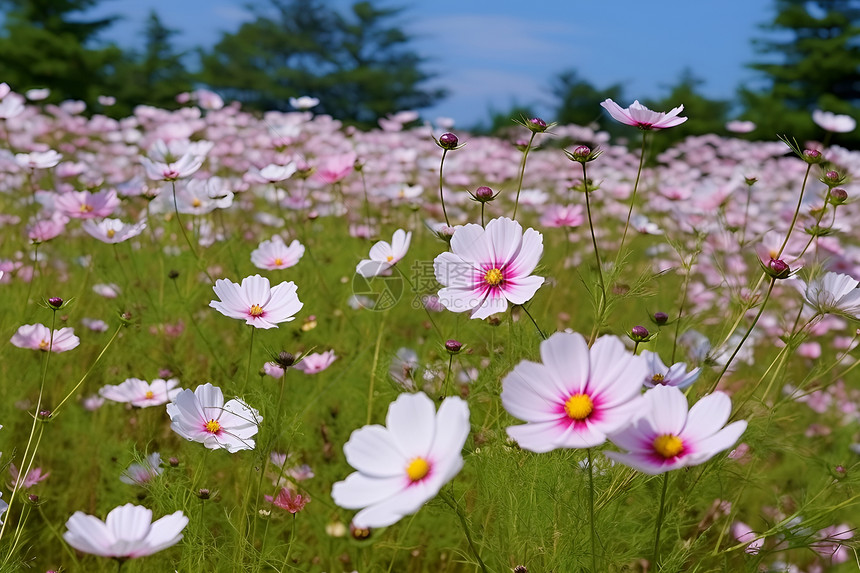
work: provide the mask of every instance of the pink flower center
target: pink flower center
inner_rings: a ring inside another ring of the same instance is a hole
[[[219,422],[213,419],[211,419],[205,424],[204,429],[205,431],[212,434],[218,434],[221,430],[221,426]]]
[[[501,270],[497,268],[493,268],[486,272],[484,279],[486,283],[490,286],[497,286],[504,281],[504,277]]]
[[[256,304],[255,304],[250,308],[249,312],[250,316],[255,317],[259,317],[263,315],[264,313],[263,309],[260,305]]]

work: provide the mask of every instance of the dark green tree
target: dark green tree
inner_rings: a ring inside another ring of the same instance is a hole
[[[156,13],[151,11],[144,30],[145,42],[142,53],[131,52],[115,66],[110,94],[117,98],[117,105],[110,110],[112,114],[127,115],[135,105],[144,104],[167,108],[178,107],[175,98],[178,93],[192,89],[193,85],[191,74],[183,63],[184,54],[176,52],[173,47],[172,40],[178,31],[166,27]]]
[[[691,69],[684,69],[675,84],[669,87],[669,92],[665,97],[653,100],[647,100],[642,103],[655,111],[666,112],[680,105],[685,107],[681,115],[690,118],[682,124],[662,131],[653,139],[654,151],[661,151],[691,135],[715,134],[727,134],[725,127],[732,105],[729,101],[711,99],[702,94],[700,89],[705,80],[697,77]]]
[[[424,70],[425,61],[409,47],[410,37],[392,21],[402,12],[398,9],[374,7],[370,2],[357,2],[347,14],[341,14],[320,0],[269,0],[267,6],[253,8],[256,17],[234,33],[226,33],[214,48],[201,56],[202,66],[201,80],[216,91],[256,109],[289,109],[288,98],[304,95],[316,96],[322,102],[315,110],[358,125],[373,125],[379,117],[395,111],[427,107],[443,96],[443,92],[422,87],[433,76]]]
[[[605,114],[599,104],[609,97],[621,105],[623,90],[621,84],[614,84],[604,89],[599,89],[583,78],[574,70],[568,70],[559,74],[553,81],[551,85],[551,93],[557,99],[556,114],[553,120],[561,124],[575,124],[583,126],[587,126],[605,118]],[[606,125],[606,121],[601,122]]]
[[[70,98],[92,102],[98,94],[103,93],[110,67],[121,59],[123,53],[114,46],[98,46],[97,35],[113,22],[114,18],[91,20],[81,19],[81,13],[97,4],[99,0],[0,0],[0,6],[5,16],[0,36],[0,76],[17,91],[38,87],[50,87],[53,101]]]
[[[765,36],[754,41],[754,46],[763,59],[749,66],[761,73],[765,84],[765,90],[741,89],[740,96],[745,108],[745,117],[756,122],[762,135],[772,139],[776,133],[786,133],[799,139],[821,138],[821,130],[812,123],[809,113],[817,108],[856,116],[860,105],[860,0],[775,0],[775,20],[762,27]],[[860,144],[860,134],[849,134],[838,139],[842,143]]]

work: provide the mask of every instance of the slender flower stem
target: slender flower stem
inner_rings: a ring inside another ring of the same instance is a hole
[[[454,510],[458,517],[465,534],[469,546],[483,573],[488,573],[488,570],[479,553],[474,543],[468,523],[462,510],[451,492],[440,491],[440,497]],[[452,492],[453,490],[453,483],[452,485]]]
[[[814,241],[816,241],[819,235],[817,233],[811,235],[808,241],[800,253],[795,258],[792,262],[792,264],[796,263],[807,251]],[[829,193],[825,197],[825,202],[821,209],[821,210],[817,217],[813,228],[817,230],[824,216],[829,200]],[[834,218],[835,216],[835,206],[834,208]],[[817,248],[817,241],[816,246]]]
[[[741,235],[741,239],[739,245],[744,246],[747,229],[747,226],[749,218],[749,210],[751,202],[752,189],[752,185],[747,184],[747,193],[746,198],[744,220]]]
[[[756,325],[764,310],[776,281],[776,279],[772,277],[767,291],[764,298],[761,303],[759,310],[743,337],[727,361],[719,375],[715,380],[707,393],[712,393],[716,388],[720,381],[727,371],[736,356]]]
[[[445,378],[443,382],[443,387],[441,399],[448,396],[448,391],[449,383],[454,355],[449,353],[449,360],[448,364]]]
[[[544,341],[548,338],[546,335],[541,328],[540,328],[535,320],[528,310],[525,305],[520,305],[520,306],[526,314],[531,320],[537,330],[538,333]]]
[[[16,499],[16,494],[23,482],[23,477],[28,474],[39,443],[41,438],[41,432],[35,448],[31,451],[31,447],[37,424],[39,423],[45,384],[47,376],[48,368],[50,357],[53,353],[53,345],[54,329],[56,321],[56,309],[52,307],[52,318],[51,323],[48,349],[45,356],[36,407],[33,414],[33,420],[28,440],[22,459],[20,479],[16,479],[7,508],[7,516],[11,515],[11,509]],[[5,519],[0,530],[0,539],[2,539],[4,533],[9,519]],[[5,564],[11,556],[11,550],[2,563]],[[31,462],[26,462],[29,454]]]
[[[373,399],[373,395],[380,350],[383,335],[385,331],[385,323],[388,312],[386,309],[383,314],[380,324],[375,346],[369,385],[368,392],[368,399],[366,425],[370,424],[372,419]]]
[[[439,175],[439,187],[440,199],[447,227],[450,227],[450,223],[448,218],[444,200],[443,191],[443,169],[444,161],[448,151],[447,149],[443,149],[443,154],[440,162]]]
[[[512,219],[516,220],[516,218],[518,207],[518,203],[523,182],[527,158],[531,148],[536,132],[532,131],[528,144],[523,152],[523,156],[521,162],[515,204],[515,206]]]
[[[630,204],[620,246],[616,257],[615,264],[616,268],[623,253],[623,249],[631,218],[640,179],[643,168],[646,148],[646,140],[647,132],[643,131],[642,142],[639,165],[631,197]]]
[[[175,180],[171,181],[173,196],[173,200],[175,212],[178,224],[182,234],[192,253],[200,265],[203,271],[213,284],[214,280],[206,268],[188,236],[179,211],[177,197]]]
[[[686,271],[682,288],[682,296],[677,318],[675,322],[675,328],[671,358],[671,363],[674,363],[677,349],[680,327],[687,298],[691,271],[695,261],[694,259],[697,254],[691,257],[689,266],[685,265]]]
[[[659,544],[662,524],[664,515],[665,505],[665,501],[669,478],[669,472],[664,472],[663,477],[663,483],[659,509],[655,527],[655,540],[653,554],[652,565],[655,571],[659,571]]]
[[[485,203],[481,201],[481,223],[482,227],[486,228],[484,216],[485,207]]]
[[[296,515],[294,512],[292,515],[292,521],[286,554],[280,571],[286,570],[289,560],[289,558],[293,542],[295,528],[296,526]]]
[[[371,223],[370,208],[370,204],[368,196],[366,180],[363,170],[361,170],[360,173],[363,189],[364,201],[365,213],[367,229],[369,237],[372,236],[371,231]]]
[[[124,325],[121,322],[105,346],[98,355],[93,363],[74,387],[53,410],[53,416],[56,417],[60,409],[67,400],[73,396],[90,374],[117,337]]]
[[[245,379],[240,393],[244,394],[245,391],[250,378],[252,364],[254,337],[256,331],[256,327],[252,327],[250,339],[249,348],[248,362],[247,366]]]
[[[779,259],[787,245],[792,232],[794,228],[800,212],[803,198],[808,179],[813,164],[808,164],[803,181],[802,186],[797,205],[795,209],[792,221],[789,227],[784,240],[777,254],[777,259]]]
[[[598,570],[596,564],[596,544],[595,521],[594,502],[595,494],[593,476],[593,463],[592,448],[587,448],[587,454],[589,473],[589,503],[591,554],[591,558],[592,572],[596,573]]]
[[[602,321],[606,306],[606,288],[602,270],[602,263],[594,229],[592,212],[590,204],[590,193],[588,187],[587,172],[585,163],[582,163],[583,177],[583,184],[585,193],[587,217],[588,217],[589,227],[596,263],[598,275],[598,283],[601,293],[601,298],[599,299],[597,312],[593,329],[589,339],[589,345],[593,343]]]

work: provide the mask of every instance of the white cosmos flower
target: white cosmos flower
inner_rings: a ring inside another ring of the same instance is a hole
[[[233,399],[225,403],[222,390],[208,383],[197,387],[194,391],[187,389],[179,393],[167,407],[167,412],[171,420],[171,427],[176,433],[190,441],[200,442],[209,449],[225,449],[231,453],[256,447],[252,437],[257,434],[262,418],[259,412],[238,399]]]
[[[399,229],[394,232],[391,244],[385,241],[379,241],[371,247],[369,254],[370,259],[365,259],[359,262],[356,268],[356,273],[366,278],[371,278],[379,275],[393,266],[405,256],[408,250],[410,244],[412,233]]]
[[[347,509],[361,509],[352,520],[356,527],[384,527],[416,512],[459,472],[464,463],[461,452],[470,429],[468,405],[458,397],[447,397],[437,411],[432,400],[424,393],[411,394],[403,393],[390,405],[385,426],[369,425],[353,432],[343,449],[347,460],[357,471],[333,485],[332,496],[335,504]]]
[[[860,320],[860,289],[858,289],[858,281],[848,275],[834,272],[828,272],[823,276],[806,283],[799,281],[799,285],[804,294],[805,301],[820,314],[837,314]]]

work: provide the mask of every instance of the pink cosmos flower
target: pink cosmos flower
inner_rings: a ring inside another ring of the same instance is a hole
[[[642,381],[647,374],[647,367],[644,359],[629,352],[619,338],[612,336],[602,336],[589,348],[584,338],[579,333],[556,333],[540,344],[542,364],[523,360],[503,379],[501,399],[504,407],[513,416],[527,422],[523,425],[508,427],[507,433],[524,449],[540,453],[559,448],[587,448],[602,444],[609,435],[622,429],[642,406],[641,389]]]
[[[348,153],[326,157],[316,167],[316,171],[314,174],[314,178],[324,183],[331,184],[335,183],[343,179],[353,170],[356,159],[355,153],[350,152]]]
[[[810,546],[815,551],[821,555],[830,559],[833,565],[846,562],[852,557],[852,552],[850,547],[839,542],[849,540],[854,537],[854,528],[846,524],[834,525],[821,530],[817,535],[820,540]]]
[[[89,219],[109,217],[120,204],[116,191],[108,190],[95,193],[85,191],[61,193],[55,196],[54,201],[56,208],[66,216],[77,219]]]
[[[532,298],[544,281],[543,277],[531,275],[540,259],[543,251],[542,235],[530,227],[524,234],[519,223],[507,218],[498,218],[490,221],[485,228],[475,224],[468,224],[456,230],[451,239],[451,251],[440,254],[434,259],[434,270],[437,281],[444,286],[438,293],[439,299],[443,306],[453,312],[471,311],[471,319],[481,319],[506,310],[509,302],[513,304],[523,304]]]
[[[19,94],[13,92],[5,94],[0,100],[0,119],[10,119],[16,117],[25,111],[25,98]]]
[[[296,493],[286,488],[281,488],[276,497],[264,495],[266,501],[293,514],[300,512],[310,500],[309,496]]]
[[[82,552],[100,556],[123,559],[147,556],[178,543],[183,537],[181,532],[189,522],[188,518],[179,510],[152,523],[152,511],[144,507],[134,505],[130,503],[116,508],[109,513],[104,521],[79,511],[74,513],[66,523],[67,530],[62,536],[70,546]]]
[[[628,452],[606,452],[607,457],[647,474],[654,475],[680,468],[702,464],[720,452],[729,449],[736,442],[747,427],[747,421],[737,421],[723,428],[731,413],[731,400],[725,393],[717,392],[703,397],[688,411],[687,399],[681,390],[672,386],[658,386],[646,392],[640,416],[625,429],[611,436],[612,442]]]
[[[756,124],[751,121],[744,121],[736,120],[727,122],[725,126],[728,131],[735,133],[747,133],[751,132],[756,129]]]
[[[92,220],[85,221],[82,225],[83,230],[93,237],[105,243],[112,244],[116,244],[127,240],[141,234],[146,227],[146,222],[142,221],[134,224],[128,224],[118,219],[107,218],[97,223]]]
[[[162,463],[161,455],[157,452],[154,452],[146,457],[142,464],[132,463],[122,474],[119,478],[121,482],[131,485],[144,485],[163,473],[164,469],[160,467]]]
[[[50,472],[42,473],[42,471],[39,467],[31,469],[23,479],[20,475],[19,469],[14,464],[10,464],[9,469],[12,480],[8,487],[14,490],[17,483],[17,488],[21,488],[28,489],[36,485],[50,476]]]
[[[553,205],[546,208],[540,220],[542,226],[553,228],[564,227],[576,227],[582,224],[585,219],[583,209],[581,205]]]
[[[701,368],[695,368],[688,373],[686,367],[686,363],[678,363],[674,364],[670,367],[665,366],[657,353],[647,350],[642,350],[640,354],[646,361],[648,368],[648,372],[643,383],[646,388],[652,388],[658,385],[675,386],[681,389],[685,388],[697,380],[701,372]]]
[[[266,362],[263,366],[262,370],[264,374],[276,379],[279,379],[283,377],[286,371],[279,365],[273,362]]]
[[[291,161],[285,165],[270,164],[260,169],[252,166],[247,173],[245,179],[252,183],[273,183],[282,181],[288,179],[297,171],[297,167],[296,163]]]
[[[252,408],[237,398],[224,403],[224,398],[221,389],[208,383],[197,387],[194,391],[187,389],[177,394],[171,403],[167,404],[167,412],[171,420],[171,428],[187,440],[202,443],[207,449],[225,449],[231,453],[255,448],[255,443],[252,437],[257,434],[262,418],[257,410]]]
[[[205,160],[206,156],[212,145],[201,142],[190,143],[180,142],[166,143],[162,140],[158,140],[149,151],[148,157],[142,157],[141,160],[148,178],[157,181],[174,181],[178,179],[187,177],[199,170]]]
[[[64,231],[69,219],[60,213],[55,213],[49,218],[37,219],[27,226],[27,236],[33,243],[37,244],[48,241],[58,236]]]
[[[847,133],[853,131],[856,127],[856,120],[850,116],[846,115],[837,114],[816,109],[812,113],[812,119],[818,126],[828,131],[836,133]]]
[[[251,254],[251,262],[258,268],[266,270],[287,269],[297,264],[305,252],[305,247],[297,240],[293,240],[288,247],[280,236],[276,235],[270,240],[262,241],[257,248]]]
[[[297,312],[304,306],[297,297],[297,286],[292,282],[283,282],[272,288],[268,279],[259,275],[243,278],[241,285],[226,279],[218,279],[213,289],[220,300],[212,300],[209,306],[217,310],[228,317],[245,320],[247,324],[263,329],[277,328],[277,323],[293,321]]]
[[[753,531],[751,527],[745,523],[740,521],[733,522],[731,530],[733,537],[739,542],[748,544],[744,550],[746,554],[756,555],[760,552],[765,540]]]
[[[109,385],[102,387],[98,394],[107,399],[117,402],[130,404],[141,408],[161,405],[173,400],[181,390],[178,386],[180,380],[173,378],[168,380],[156,379],[151,383],[135,378],[129,378],[118,385]]]
[[[64,352],[76,348],[80,343],[80,339],[74,335],[74,330],[70,327],[54,330],[53,335],[53,342],[51,339],[51,331],[48,327],[41,324],[35,324],[31,325],[22,325],[12,337],[11,342],[15,347],[45,351],[51,351],[57,353]]]
[[[316,374],[328,368],[337,358],[333,350],[331,350],[321,353],[314,353],[304,356],[293,368],[303,371],[306,374]]]
[[[349,464],[358,470],[332,487],[332,498],[337,505],[346,509],[362,509],[354,517],[353,524],[360,528],[389,526],[405,516],[416,512],[459,472],[464,463],[461,452],[470,429],[468,405],[458,397],[445,398],[437,412],[433,401],[424,393],[403,393],[389,407],[385,426],[370,425],[354,431],[344,447],[344,454]]]
[[[360,261],[356,267],[356,273],[366,278],[371,278],[381,274],[399,262],[407,253],[411,240],[412,233],[398,228],[393,235],[392,242],[380,241],[372,246],[369,253],[370,259],[364,259]]]
[[[22,167],[32,169],[47,169],[55,166],[61,161],[63,156],[54,150],[50,150],[43,152],[19,153],[15,155],[14,159],[17,164]]]
[[[689,118],[677,116],[684,110],[684,105],[674,108],[668,113],[653,111],[642,105],[637,100],[628,108],[622,108],[610,98],[600,104],[615,120],[627,125],[635,126],[642,130],[661,129],[673,127],[684,123]]]

